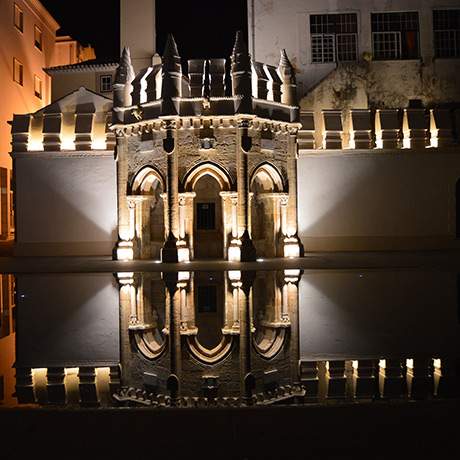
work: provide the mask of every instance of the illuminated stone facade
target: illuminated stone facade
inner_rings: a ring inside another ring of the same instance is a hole
[[[287,57],[283,54],[278,69],[252,61],[239,35],[231,59],[232,89],[225,89],[225,59],[189,60],[189,78],[182,74],[180,59],[173,37],[169,38],[161,64],[143,69],[136,77],[133,72],[128,51],[124,50],[114,87],[114,118],[112,128],[117,135],[119,236],[118,259],[160,259],[164,261],[185,261],[197,258],[236,260],[255,260],[256,257],[293,256],[300,254],[296,220],[296,133],[299,128],[295,78]]]

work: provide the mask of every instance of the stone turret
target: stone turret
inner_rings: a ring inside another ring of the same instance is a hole
[[[288,57],[286,52],[284,48],[281,52],[280,61],[278,67],[278,72],[280,77],[282,81],[281,92],[281,102],[288,105],[293,106],[298,105],[297,98],[297,87],[296,82],[295,71]]]
[[[118,67],[115,76],[115,81],[113,88],[114,108],[121,107],[128,107],[132,105],[131,93],[133,89],[132,85],[135,75],[131,61],[129,48],[124,47]]]
[[[252,113],[252,72],[251,57],[243,38],[241,30],[236,33],[236,38],[231,58],[232,86],[233,95],[243,97],[237,111],[239,113]]]
[[[162,105],[162,115],[171,115],[179,113],[172,99],[178,97],[182,97],[182,71],[181,62],[176,43],[172,35],[169,33],[162,58],[162,85],[161,96],[163,100]]]

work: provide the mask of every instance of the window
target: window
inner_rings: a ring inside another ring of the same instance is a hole
[[[197,203],[197,230],[215,230],[215,203]]]
[[[35,24],[34,29],[34,41],[35,47],[39,49],[40,50],[42,50],[42,45],[43,35],[41,29],[37,26]]]
[[[357,13],[348,13],[346,14],[332,14],[310,15],[311,50],[313,63],[319,63],[353,61],[357,60]]]
[[[100,78],[100,92],[111,92],[112,90],[112,75],[101,75]]]
[[[456,58],[460,57],[460,10],[433,10],[433,17],[434,47],[435,57],[440,58]]]
[[[13,58],[13,80],[22,86],[23,82],[24,72],[22,63],[15,58]]]
[[[371,14],[371,20],[373,51],[373,56],[375,60],[419,59],[419,21],[417,12],[399,12],[397,13],[375,13]]]
[[[215,313],[217,310],[217,287],[214,285],[204,285],[200,286],[197,286],[197,308],[199,313]]]
[[[34,75],[34,93],[37,98],[42,99],[42,81],[38,76]]]
[[[14,24],[17,29],[21,32],[23,32],[24,22],[24,16],[23,12],[16,3],[15,5],[14,3]]]

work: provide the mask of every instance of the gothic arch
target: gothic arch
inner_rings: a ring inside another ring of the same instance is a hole
[[[152,360],[159,358],[163,353],[167,347],[167,339],[161,337],[161,335],[158,331],[154,331],[134,331],[133,334],[134,341],[136,345],[139,352],[147,359]]]
[[[230,352],[232,348],[233,342],[233,336],[229,335],[223,335],[221,342],[217,346],[212,349],[208,349],[202,346],[198,341],[196,336],[191,336],[187,337],[187,342],[189,349],[190,353],[197,359],[202,362],[206,364],[215,364],[224,359]]]
[[[186,173],[183,179],[183,190],[188,191],[193,191],[195,186],[199,179],[205,175],[209,175],[215,179],[219,184],[222,191],[230,191],[232,188],[232,181],[230,176],[226,170],[217,164],[212,162],[206,162],[196,165]]]
[[[264,162],[256,167],[253,172],[250,179],[250,189],[252,189],[254,185],[255,180],[258,179],[262,182],[265,182],[271,190],[269,191],[276,192],[285,192],[285,186],[282,174],[279,171],[274,165],[268,162]]]
[[[255,349],[259,355],[266,359],[270,359],[276,356],[282,348],[284,344],[286,336],[286,328],[281,328],[263,327],[263,329],[260,333],[259,341],[254,336],[253,340],[253,345]]]
[[[154,167],[150,166],[144,166],[136,173],[132,181],[130,189],[132,195],[141,195],[148,194],[155,180],[159,182],[163,191],[165,190],[165,182],[161,174]]]

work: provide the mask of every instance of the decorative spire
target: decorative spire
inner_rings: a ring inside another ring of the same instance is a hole
[[[238,30],[236,37],[231,58],[232,86],[232,92],[234,96],[242,96],[242,99],[237,110],[240,113],[252,113],[252,71],[251,58],[244,40],[242,32]]]
[[[178,109],[176,106],[175,98],[182,96],[182,72],[181,59],[179,55],[176,43],[172,34],[168,34],[167,40],[162,58],[162,84],[161,88],[162,106],[162,115],[174,115],[178,113]]]
[[[283,67],[293,69],[293,67],[288,57],[285,49],[281,49],[283,50],[280,50],[280,58],[279,67]]]
[[[135,75],[133,67],[131,62],[130,51],[128,47],[124,47],[120,60],[120,63],[117,69],[115,79],[115,83],[123,84],[130,83],[134,79]]]
[[[132,101],[131,95],[132,89],[132,84],[131,84],[135,77],[135,75],[131,60],[129,48],[125,47],[122,52],[119,65],[116,71],[115,80],[113,87],[114,109],[121,107],[127,107],[131,105]]]
[[[297,105],[297,90],[296,81],[295,70],[290,61],[288,57],[285,49],[280,50],[280,60],[278,68],[278,73],[282,81],[281,89],[282,93],[281,98],[281,102],[285,104],[293,106]]]

